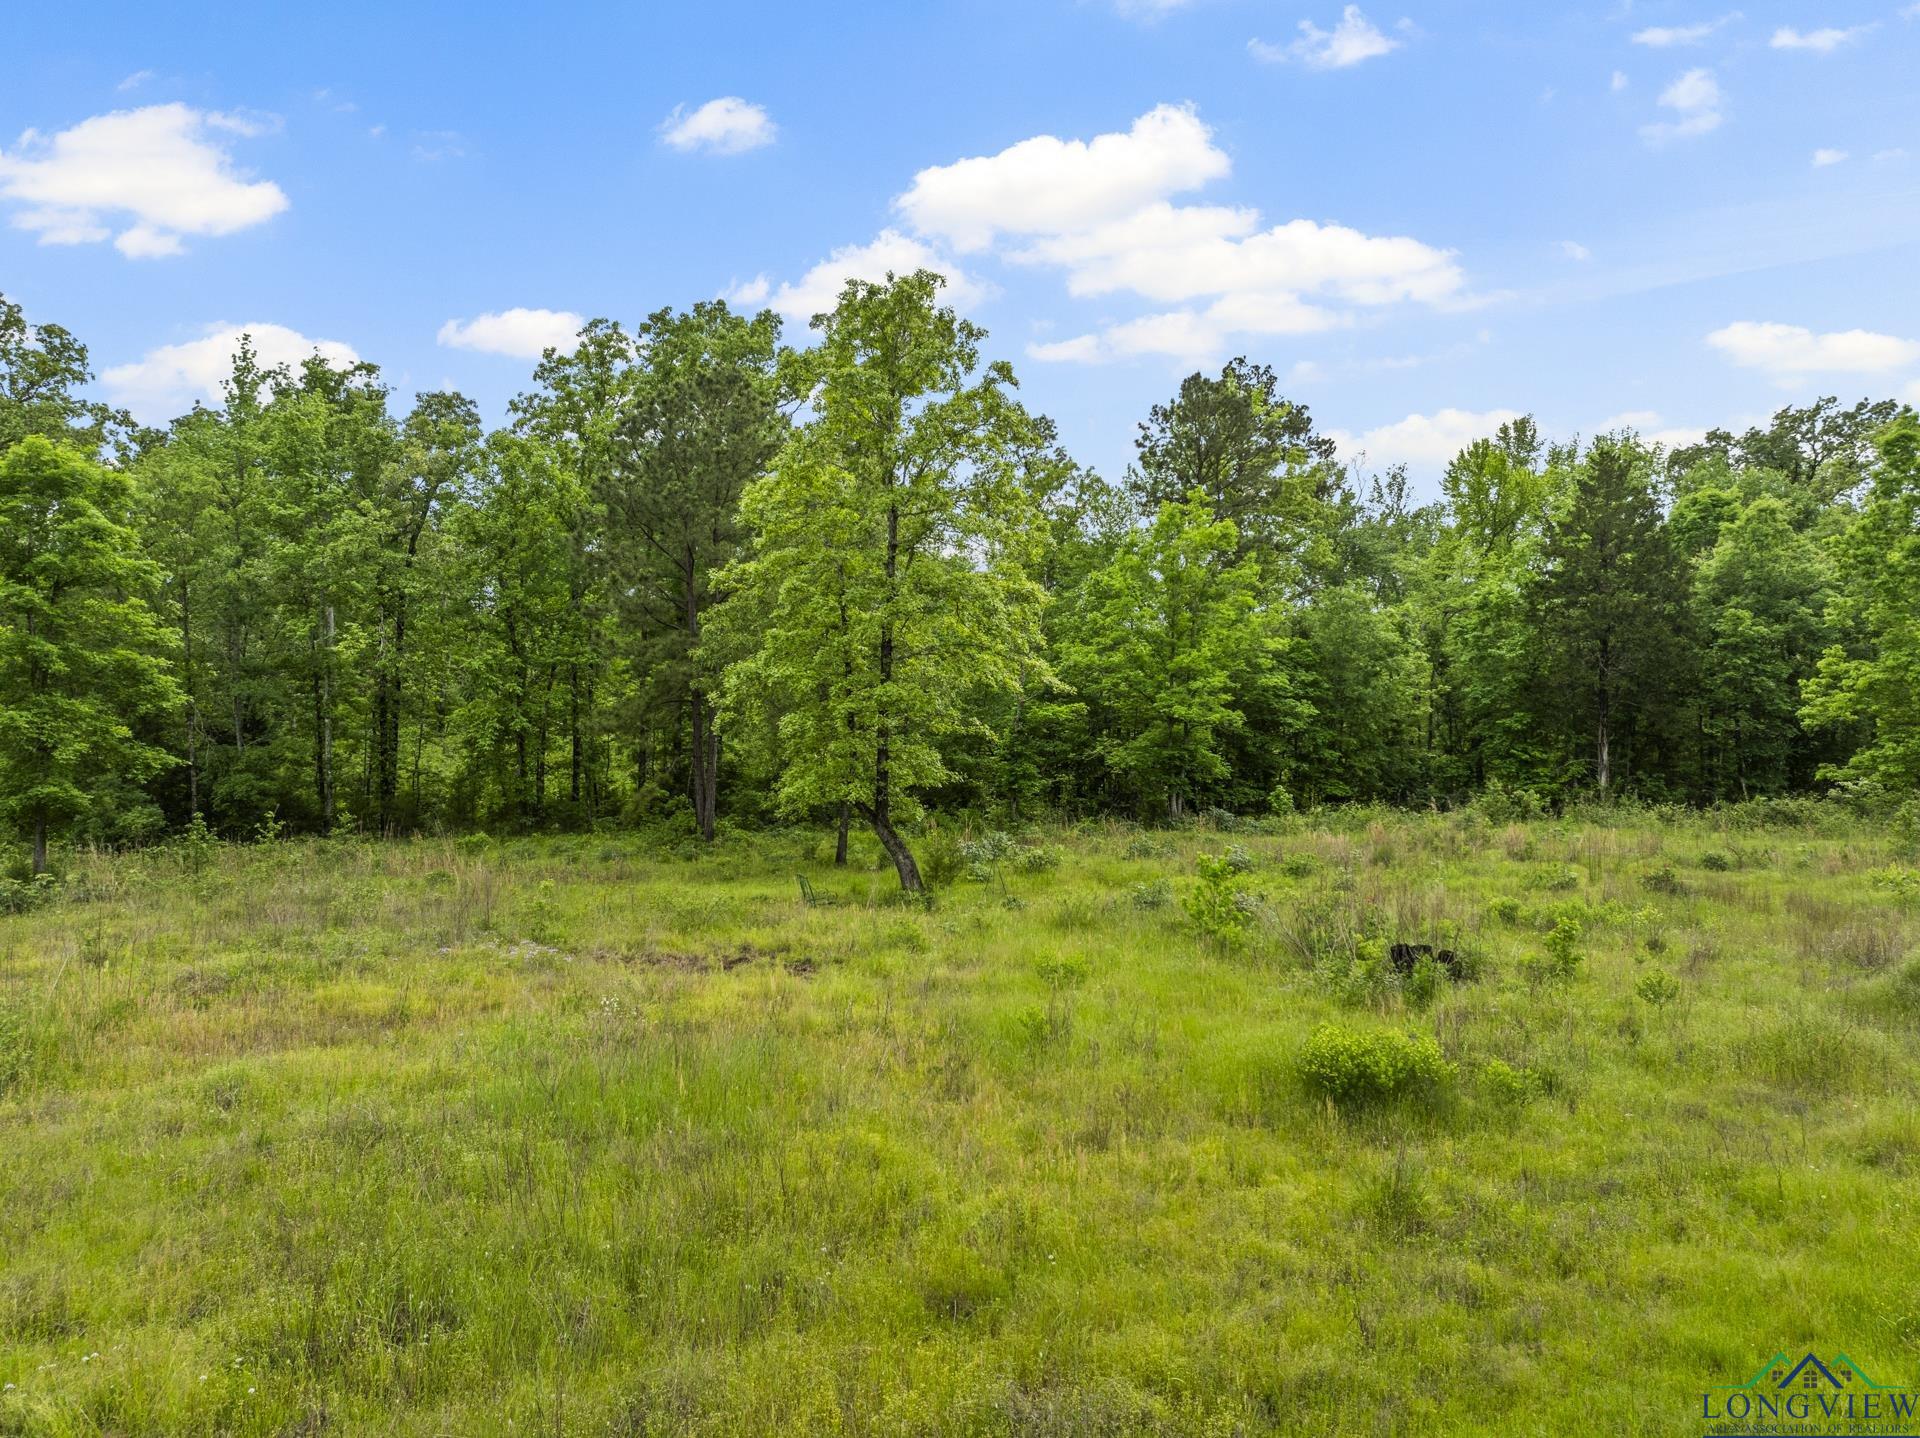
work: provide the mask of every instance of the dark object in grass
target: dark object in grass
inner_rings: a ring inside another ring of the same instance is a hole
[[[1461,975],[1455,951],[1448,949],[1435,949],[1432,945],[1397,942],[1392,945],[1389,952],[1390,962],[1395,971],[1402,974],[1410,974],[1420,958],[1430,958],[1448,972],[1449,976],[1458,979]]]

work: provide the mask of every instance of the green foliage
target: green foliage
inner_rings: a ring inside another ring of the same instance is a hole
[[[1482,1090],[1495,1106],[1509,1110],[1521,1109],[1542,1095],[1547,1087],[1540,1076],[1530,1068],[1517,1068],[1496,1057],[1487,1061],[1480,1070],[1479,1079]]]
[[[0,455],[0,818],[34,840],[34,870],[45,869],[47,834],[85,815],[95,794],[116,779],[141,781],[176,762],[143,728],[168,716],[181,704],[181,691],[161,653],[163,631],[142,596],[159,578],[129,523],[133,491],[124,475],[33,434]]]
[[[1578,974],[1584,955],[1582,946],[1583,928],[1578,920],[1570,916],[1561,916],[1544,939],[1543,952],[1529,953],[1522,961],[1523,969],[1533,987],[1562,986],[1570,983]]]
[[[1436,1041],[1430,1036],[1414,1036],[1395,1030],[1356,1030],[1328,1023],[1316,1029],[1298,1055],[1298,1070],[1308,1089],[1338,1104],[1354,1106],[1410,1098],[1432,1101],[1440,1098],[1456,1076],[1456,1067],[1444,1059]]]
[[[1226,857],[1203,855],[1196,860],[1197,882],[1188,892],[1184,901],[1187,914],[1199,933],[1213,943],[1226,948],[1238,947],[1246,940],[1249,926],[1249,912],[1239,870]]]
[[[1665,970],[1655,967],[1644,971],[1635,983],[1635,993],[1644,1002],[1656,1008],[1661,1008],[1674,1001],[1680,994],[1680,982]]]
[[[1488,917],[1498,924],[1515,925],[1519,923],[1522,915],[1522,906],[1519,900],[1510,896],[1500,895],[1488,901],[1487,910]]]

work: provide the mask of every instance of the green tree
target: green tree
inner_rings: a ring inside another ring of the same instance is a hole
[[[779,373],[779,320],[770,310],[752,319],[734,314],[721,301],[709,301],[685,313],[660,310],[640,327],[612,461],[605,469],[597,491],[605,524],[602,552],[630,632],[638,639],[638,659],[654,709],[671,713],[687,737],[689,796],[702,837],[713,838],[718,805],[719,735],[711,712],[715,679],[698,662],[702,628],[714,600],[709,576],[732,558],[738,542],[738,505],[746,484],[764,472],[787,432]]]
[[[1211,498],[1198,487],[1183,501],[1162,504],[1150,525],[1130,537],[1107,564],[1092,572],[1064,605],[1061,674],[1089,708],[1098,754],[1125,791],[1177,818],[1202,801],[1230,769],[1223,741],[1245,725],[1239,697],[1273,680],[1273,645],[1259,609],[1260,568],[1252,558],[1233,560],[1240,539],[1232,520],[1213,518]]]
[[[717,581],[730,595],[714,617],[721,649],[739,656],[725,674],[724,711],[764,719],[775,734],[779,801],[791,812],[847,804],[873,829],[909,892],[922,888],[918,867],[897,825],[918,808],[916,796],[951,777],[942,749],[958,734],[983,728],[977,696],[1045,682],[1038,621],[1045,594],[1032,576],[1046,541],[1045,520],[1021,478],[1018,461],[1034,424],[1012,399],[1013,375],[1003,363],[979,367],[980,329],[937,303],[940,276],[924,271],[878,284],[850,282],[835,310],[814,320],[822,342],[796,361],[813,416],[786,444],[767,475],[748,486],[741,507],[752,545]]]
[[[1815,727],[1855,726],[1865,739],[1846,761],[1823,766],[1821,777],[1868,783],[1907,797],[1920,790],[1920,419],[1909,409],[1878,438],[1879,463],[1872,473],[1868,499],[1859,517],[1836,541],[1836,590],[1828,619],[1846,641],[1827,647],[1805,688],[1804,722]]]
[[[29,435],[38,435],[97,456],[110,442],[125,450],[134,425],[126,413],[80,397],[78,391],[93,379],[87,347],[58,324],[29,325],[21,307],[0,294],[0,454]]]
[[[1821,564],[1812,542],[1793,528],[1785,503],[1761,497],[1722,529],[1714,548],[1704,556],[1694,576],[1693,604],[1700,645],[1700,697],[1704,776],[1712,794],[1745,797],[1753,791],[1776,793],[1788,788],[1804,737],[1798,719],[1801,687],[1822,647],[1825,586]]]
[[[91,796],[116,779],[142,781],[172,760],[164,749],[140,738],[136,725],[164,714],[180,703],[180,691],[160,653],[164,632],[139,594],[158,578],[128,523],[132,492],[125,476],[39,436],[29,436],[0,456],[0,813],[31,837],[33,871],[45,872],[49,831],[86,813]]]
[[[1136,438],[1137,459],[1127,484],[1142,514],[1151,518],[1165,503],[1184,503],[1195,488],[1206,494],[1214,516],[1234,522],[1237,536],[1232,562],[1254,555],[1265,565],[1285,555],[1311,572],[1328,564],[1325,505],[1337,476],[1332,440],[1314,433],[1308,409],[1281,397],[1273,369],[1237,358],[1214,377],[1198,373],[1186,377],[1173,401],[1154,406]]]
[[[1582,734],[1591,746],[1591,776],[1603,794],[1612,787],[1623,738],[1646,737],[1658,730],[1663,703],[1677,691],[1676,666],[1682,655],[1683,579],[1664,527],[1646,453],[1630,442],[1602,437],[1572,471],[1560,509],[1548,524],[1531,593],[1531,620],[1541,686],[1540,712],[1575,743]]]

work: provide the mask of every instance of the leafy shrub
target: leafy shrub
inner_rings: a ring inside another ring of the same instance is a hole
[[[1189,917],[1204,936],[1223,947],[1237,947],[1245,938],[1250,914],[1239,885],[1241,876],[1225,857],[1201,856],[1197,861],[1199,883],[1186,897],[1185,906]]]
[[[494,842],[485,831],[476,831],[460,837],[456,842],[457,849],[464,854],[475,855],[487,853],[494,847]]]
[[[1296,803],[1290,791],[1283,782],[1275,785],[1268,795],[1268,807],[1271,815],[1280,818],[1292,817],[1296,812]]]
[[[1656,1008],[1663,1007],[1678,997],[1680,992],[1680,982],[1664,969],[1654,967],[1645,971],[1636,982],[1635,993],[1644,1002]]]
[[[1125,852],[1125,858],[1133,860],[1167,857],[1171,852],[1171,845],[1166,841],[1153,835],[1141,834],[1135,836],[1129,843]]]
[[[1148,911],[1163,909],[1171,903],[1173,898],[1173,889],[1170,881],[1163,877],[1147,882],[1137,882],[1128,888],[1129,900],[1135,908]]]
[[[59,893],[59,882],[50,873],[22,878],[0,878],[0,914],[16,914],[25,913],[51,902]]]
[[[1056,845],[1036,845],[1014,849],[1011,859],[1012,866],[1022,873],[1038,873],[1049,872],[1059,867],[1063,856],[1062,850]]]
[[[1312,855],[1304,853],[1296,853],[1288,856],[1280,866],[1282,872],[1286,877],[1294,879],[1304,879],[1312,876],[1319,867],[1317,860]]]
[[[1905,906],[1920,905],[1920,871],[1895,867],[1889,867],[1871,871],[1867,876],[1869,884],[1877,891],[1883,894],[1892,902]]]
[[[1539,1078],[1529,1069],[1515,1067],[1498,1058],[1487,1061],[1480,1071],[1481,1087],[1492,1102],[1503,1108],[1521,1108],[1540,1095],[1542,1088]]]
[[[1390,965],[1386,940],[1376,937],[1363,937],[1345,951],[1335,951],[1324,954],[1314,969],[1316,982],[1337,1002],[1347,1007],[1366,1007],[1382,1003],[1393,990],[1397,976]]]
[[[1431,956],[1421,955],[1402,981],[1403,997],[1408,1006],[1416,1011],[1423,1011],[1431,1005],[1439,990],[1443,971],[1439,963]]]
[[[1079,955],[1050,955],[1040,960],[1036,966],[1036,971],[1049,988],[1056,990],[1075,988],[1084,983],[1090,974],[1086,959]]]
[[[1569,892],[1579,888],[1581,872],[1569,865],[1552,869],[1540,870],[1531,875],[1529,881],[1532,887],[1547,892]]]
[[[1732,858],[1723,851],[1713,850],[1702,854],[1699,865],[1704,869],[1714,872],[1726,872],[1735,867]]]
[[[1416,1037],[1394,1030],[1362,1032],[1329,1023],[1316,1029],[1297,1059],[1300,1076],[1309,1089],[1339,1104],[1357,1105],[1414,1097],[1437,1097],[1455,1077],[1455,1067],[1444,1059],[1437,1043],[1431,1036]]]
[[[1222,857],[1235,874],[1245,875],[1252,872],[1257,866],[1256,858],[1244,847],[1236,845],[1229,848]]]
[[[1686,892],[1686,887],[1671,865],[1667,864],[1642,875],[1640,881],[1643,887],[1650,892],[1668,896],[1679,896]]]
[[[1522,906],[1519,900],[1509,896],[1497,896],[1488,902],[1487,911],[1489,918],[1499,923],[1513,925],[1520,921],[1522,913]]]
[[[1472,802],[1471,810],[1491,824],[1511,824],[1540,818],[1546,810],[1537,794],[1525,789],[1510,789],[1495,780]]]
[[[950,831],[936,830],[924,838],[919,859],[921,870],[927,882],[938,888],[945,888],[956,882],[966,872],[967,864],[958,841]]]
[[[1580,946],[1583,931],[1578,921],[1570,916],[1563,916],[1546,936],[1544,942],[1545,953],[1530,954],[1522,961],[1524,970],[1530,982],[1536,987],[1569,983],[1577,974],[1582,957]]]

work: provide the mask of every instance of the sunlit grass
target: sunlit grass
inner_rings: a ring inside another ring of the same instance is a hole
[[[1500,826],[1432,815],[1266,834],[1142,835],[1121,825],[1032,835],[1065,848],[1059,868],[950,886],[930,911],[898,904],[875,850],[837,873],[818,835],[738,837],[691,861],[620,836],[516,842],[312,843],[76,860],[63,902],[0,922],[0,1432],[28,1434],[1686,1432],[1704,1385],[1739,1381],[1776,1349],[1843,1348],[1883,1381],[1908,1381],[1920,1356],[1919,1168],[1920,910],[1896,878],[1914,859],[1871,829],[1718,831],[1712,823]],[[1324,1024],[1432,1036],[1452,1078],[1416,1097],[1337,1107],[1302,1080],[1299,1053]],[[1371,935],[1457,947],[1481,968],[1415,1012],[1394,983],[1340,968]],[[1240,847],[1252,862],[1249,937],[1236,947],[1197,937],[1182,906],[1197,855]],[[1582,931],[1571,979],[1542,968],[1546,930],[1573,916]],[[797,871],[836,905],[802,904]]]

